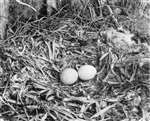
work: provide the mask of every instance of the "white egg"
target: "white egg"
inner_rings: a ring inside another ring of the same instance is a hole
[[[72,84],[76,82],[78,78],[78,74],[76,70],[72,68],[67,68],[63,70],[60,76],[61,81],[65,84],[69,84],[68,85]]]
[[[91,65],[84,65],[80,67],[78,71],[79,78],[82,80],[89,80],[94,78],[97,72],[96,68]]]

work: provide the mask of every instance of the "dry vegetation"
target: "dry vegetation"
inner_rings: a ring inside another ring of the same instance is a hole
[[[31,16],[27,18],[24,16],[29,14],[19,13],[15,17],[15,21],[13,21],[11,15],[7,33],[7,37],[0,46],[0,109],[1,119],[8,121],[150,121],[150,78],[149,80],[150,69],[149,65],[150,49],[149,43],[150,37],[150,19],[142,15],[140,17],[138,11],[140,7],[133,12],[133,7],[135,4],[128,0],[128,4],[118,0],[110,2],[99,0],[97,0],[98,4],[93,1],[89,2],[85,0],[74,0],[69,3],[60,5],[55,13],[51,16],[45,17],[38,19]],[[76,83],[70,86],[62,84],[59,77],[60,72],[67,67],[71,67],[78,69],[83,64],[90,64],[95,66],[98,72],[95,78],[85,82],[80,80]],[[22,8],[17,7],[21,11]]]

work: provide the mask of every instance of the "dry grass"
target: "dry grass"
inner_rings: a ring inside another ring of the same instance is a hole
[[[54,15],[50,17],[24,22],[20,16],[14,24],[10,24],[7,33],[8,37],[0,46],[0,77],[1,81],[0,86],[0,110],[1,118],[10,121],[150,121],[150,96],[149,63],[149,48],[149,35],[142,35],[137,31],[124,28],[129,16],[117,15],[111,14],[114,12],[109,4],[103,3],[100,7],[101,12],[98,17],[93,6],[89,5],[77,6],[80,8],[86,8],[78,11],[75,6],[73,9],[69,8],[61,9]],[[77,69],[84,64],[90,64],[95,66],[98,72],[96,77],[93,79],[85,82],[80,80],[76,83],[70,86],[62,84],[59,78],[59,74],[65,67],[72,67]],[[103,6],[106,6],[106,10],[102,10]]]

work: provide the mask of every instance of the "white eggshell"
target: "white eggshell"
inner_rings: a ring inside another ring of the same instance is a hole
[[[61,81],[65,84],[69,84],[68,85],[72,84],[76,82],[78,78],[78,74],[76,70],[72,68],[67,68],[63,70],[60,76]]]
[[[96,68],[91,65],[84,65],[80,67],[78,71],[79,78],[82,80],[89,80],[94,78],[97,72]]]

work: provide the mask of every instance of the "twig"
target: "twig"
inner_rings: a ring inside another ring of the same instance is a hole
[[[30,5],[19,0],[17,0],[15,1],[22,5],[24,5],[30,8],[36,12],[38,11],[33,7]]]

